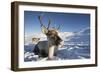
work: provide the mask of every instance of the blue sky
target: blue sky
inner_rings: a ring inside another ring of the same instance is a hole
[[[25,34],[40,33],[41,33],[40,23],[38,19],[39,14],[40,15],[43,15],[43,22],[45,25],[46,27],[48,23],[48,19],[50,18],[52,20],[51,25],[51,27],[57,27],[61,24],[63,24],[63,25],[60,30],[62,32],[73,32],[80,31],[80,30],[85,28],[90,27],[90,14],[86,14],[72,13],[64,13],[50,12],[43,12],[29,11],[24,11],[24,20]]]

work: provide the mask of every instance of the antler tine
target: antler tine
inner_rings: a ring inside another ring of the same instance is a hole
[[[61,25],[64,25],[62,24],[58,26],[57,30],[59,30],[61,27]]]
[[[49,29],[51,22],[50,18],[49,20],[47,29]]]
[[[39,15],[38,18],[40,22],[41,26],[43,26],[42,19],[41,15],[40,17]]]

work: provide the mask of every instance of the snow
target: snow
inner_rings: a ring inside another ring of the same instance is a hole
[[[33,36],[35,38],[40,38],[40,41],[47,40],[46,36],[42,33],[35,33],[37,34],[25,35],[24,40],[25,38],[25,45],[33,44],[32,41]]]
[[[59,33],[59,34],[64,41],[64,43],[63,47],[58,49],[57,55],[57,59],[54,60],[60,60],[75,59],[86,59],[90,58],[90,27],[89,29],[88,27],[78,32],[63,32]],[[33,36],[37,36],[37,35],[34,35],[30,36],[25,37],[25,47],[24,60],[25,62],[30,61],[44,61],[48,59],[46,58],[39,59],[38,55],[35,55],[32,51],[34,48],[35,44],[32,44],[31,40]],[[42,34],[38,34],[38,36],[39,37],[41,41],[46,40],[46,36]]]
[[[85,46],[87,48],[84,48],[84,46],[78,46],[74,45],[75,46],[71,45],[70,46],[66,46],[66,47],[59,48],[57,55],[57,59],[54,60],[60,60],[73,59],[85,59],[88,58],[86,59],[90,58],[90,51],[88,47],[89,46]],[[48,59],[46,58],[39,59],[39,56],[34,54],[33,52],[29,51],[27,52],[25,52],[25,54],[24,58],[26,62],[29,61],[44,61]],[[31,48],[30,47],[30,49],[31,49]]]

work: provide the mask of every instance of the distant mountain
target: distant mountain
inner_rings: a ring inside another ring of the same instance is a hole
[[[74,32],[72,36],[66,37],[66,39],[65,40],[69,42],[79,43],[86,44],[90,44],[90,28],[86,28],[78,32]],[[67,40],[68,39],[70,40]]]
[[[83,29],[78,32],[75,33],[78,35],[89,35],[90,33],[90,28],[88,27],[84,29]]]
[[[90,28],[86,28],[84,29],[83,29],[77,32],[60,32],[59,35],[64,41],[74,43],[78,43],[89,44],[90,42]],[[26,45],[31,44],[32,44],[32,39],[33,37],[38,38],[40,38],[40,41],[47,40],[47,38],[44,34],[40,33],[41,34],[34,34],[25,36],[24,40],[25,38],[25,43]]]

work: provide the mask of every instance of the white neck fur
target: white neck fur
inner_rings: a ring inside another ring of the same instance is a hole
[[[52,59],[54,56],[54,52],[55,46],[52,46],[48,48],[48,59]]]

